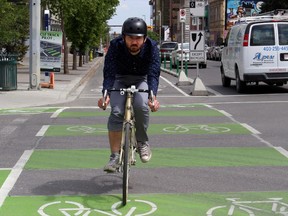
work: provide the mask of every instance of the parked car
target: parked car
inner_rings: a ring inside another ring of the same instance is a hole
[[[171,52],[177,50],[178,48],[178,43],[176,42],[166,41],[168,42],[162,42],[161,46],[160,47],[161,59],[161,63],[166,57],[166,60],[170,60],[170,56]]]
[[[172,52],[172,57],[171,62],[172,60],[172,66],[175,67],[177,66],[177,60],[179,60],[179,65],[181,65],[181,62],[189,61],[189,54],[190,50],[189,43],[183,43],[183,60],[182,57],[182,44],[180,43],[178,43],[178,49]]]
[[[182,58],[182,43],[179,43],[178,45],[178,49],[172,52],[172,57],[171,62],[172,60],[172,66],[175,67],[177,66],[177,59],[179,62],[179,66],[183,60],[183,62],[183,63],[186,62],[191,65],[193,64],[195,65],[196,63],[191,61],[190,58],[190,44],[188,43],[183,43],[183,59]],[[204,61],[199,63],[199,68],[206,68],[207,66],[207,61],[206,52],[204,51],[205,60]]]
[[[244,18],[241,22],[233,26],[228,33],[222,53],[221,70],[222,85],[226,87],[230,86],[232,80],[236,80],[236,88],[237,92],[244,92],[247,83],[256,83],[263,82],[272,85],[276,85],[280,86],[286,84],[288,80],[288,42],[287,38],[288,32],[288,21],[280,17],[264,18],[258,17],[251,17],[249,20]]]

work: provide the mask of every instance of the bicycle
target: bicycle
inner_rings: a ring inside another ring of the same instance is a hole
[[[200,125],[184,125],[178,124],[176,125],[171,127],[167,127],[163,129],[165,132],[174,133],[186,133],[190,131],[191,130],[198,130],[203,131],[208,133],[213,134],[225,133],[230,131],[230,128],[218,126]]]
[[[109,91],[119,91],[121,96],[126,94],[125,112],[123,124],[121,144],[119,160],[119,167],[116,171],[123,173],[122,196],[122,205],[125,206],[127,202],[128,196],[129,172],[131,166],[136,164],[136,160],[135,157],[137,149],[137,144],[135,122],[133,106],[133,97],[134,93],[138,92],[142,92],[149,93],[153,105],[154,103],[154,97],[153,92],[148,90],[142,89],[138,89],[133,85],[128,88],[114,89],[114,88]],[[107,96],[107,91],[105,89],[102,102],[104,103]]]
[[[206,216],[210,216],[217,215],[218,210],[225,209],[227,210],[227,216],[231,216],[236,215],[235,211],[243,213],[241,215],[253,216],[263,214],[268,215],[266,214],[273,215],[279,215],[288,216],[288,204],[283,202],[282,201],[283,198],[268,198],[267,200],[253,201],[240,201],[240,199],[236,198],[226,198],[226,200],[230,201],[232,205],[228,206],[216,206],[211,208],[206,212]],[[224,215],[223,212],[222,215]]]

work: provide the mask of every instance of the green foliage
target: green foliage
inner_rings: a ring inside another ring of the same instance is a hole
[[[6,0],[0,0],[0,36],[0,49],[4,48],[7,53],[13,53],[19,55],[19,61],[24,56],[27,51],[28,47],[24,44],[27,39],[29,35],[29,9],[28,5],[22,4],[16,5],[18,4],[11,3]],[[20,2],[26,3],[28,0],[24,1],[24,0]]]
[[[151,31],[148,31],[147,33],[148,37],[156,41],[159,41],[159,34],[155,32]]]
[[[119,0],[111,0],[107,1],[99,0],[42,0],[42,4],[49,5],[52,14],[57,15],[60,21],[63,21],[64,25],[64,30],[69,41],[71,41],[74,47],[78,47],[81,52],[85,52],[89,47],[99,44],[100,37],[104,37],[108,30],[107,25],[107,21],[115,14],[116,7],[119,3]]]
[[[271,0],[268,0],[264,1],[264,2],[261,7],[262,13],[272,11],[278,9],[284,9],[288,8],[288,3],[287,1]],[[287,14],[284,15],[288,15],[288,11],[287,9]]]

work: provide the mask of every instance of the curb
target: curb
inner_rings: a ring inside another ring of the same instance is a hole
[[[89,68],[87,72],[84,76],[80,77],[74,81],[69,84],[70,86],[71,84],[71,88],[68,89],[70,89],[67,93],[65,97],[66,100],[69,96],[77,97],[83,89],[85,87],[84,83],[88,81],[96,72],[99,66],[104,62],[104,58],[102,58],[100,59],[95,61],[91,67]],[[78,92],[77,94],[73,94],[73,96],[72,95],[72,93],[76,93],[74,92]]]

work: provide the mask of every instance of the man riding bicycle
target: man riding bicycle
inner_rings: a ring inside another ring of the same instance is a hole
[[[122,35],[111,41],[105,60],[103,73],[103,92],[108,89],[108,94],[104,102],[101,97],[98,101],[98,106],[104,110],[110,102],[111,108],[111,112],[108,121],[107,127],[111,153],[109,163],[104,167],[104,171],[113,172],[119,167],[118,162],[121,143],[122,131],[125,109],[125,95],[121,95],[117,92],[113,91],[109,92],[109,89],[116,88],[114,89],[126,88],[135,85],[138,89],[152,90],[154,95],[154,104],[148,98],[148,93],[135,92],[133,100],[133,105],[136,123],[135,121],[137,144],[137,150],[143,163],[147,162],[151,159],[152,153],[148,141],[147,129],[149,124],[149,106],[152,111],[157,111],[160,107],[159,103],[156,99],[158,89],[160,72],[160,67],[159,50],[155,41],[147,37],[147,25],[143,19],[135,17],[131,17],[124,22],[122,28]]]

